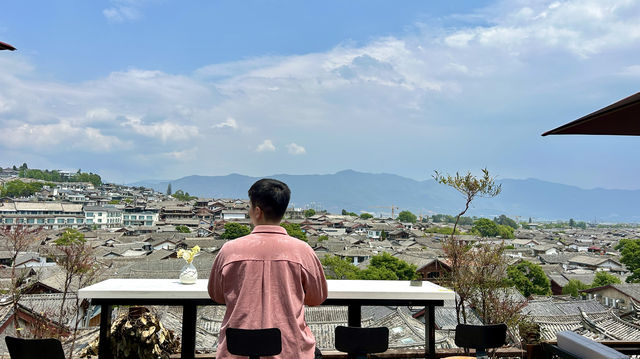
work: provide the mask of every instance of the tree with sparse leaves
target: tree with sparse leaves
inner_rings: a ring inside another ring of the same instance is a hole
[[[489,172],[486,168],[482,170],[483,175],[479,177],[474,176],[470,171],[463,175],[457,173],[453,176],[449,174],[444,175],[436,171],[433,177],[439,183],[451,187],[464,196],[464,209],[457,214],[450,238],[443,245],[443,249],[446,256],[450,263],[451,271],[448,279],[451,286],[458,295],[455,300],[456,312],[458,323],[466,322],[466,312],[465,308],[468,301],[474,290],[473,285],[471,285],[465,269],[468,268],[471,259],[468,246],[461,242],[455,239],[456,230],[461,217],[465,214],[476,197],[496,197],[501,191],[501,185],[495,183],[495,178],[490,176]]]
[[[54,259],[59,266],[64,269],[65,274],[63,286],[63,293],[58,315],[58,323],[63,323],[63,318],[70,314],[66,310],[65,303],[67,299],[67,293],[74,288],[80,288],[92,284],[99,272],[99,267],[95,260],[95,252],[91,245],[87,243],[84,234],[75,229],[67,229],[54,241],[55,247]],[[70,359],[72,358],[73,350],[77,336],[78,320],[76,320],[69,356]],[[80,299],[76,295],[72,313],[77,313],[80,309]]]
[[[20,253],[27,252],[30,247],[37,245],[41,238],[41,227],[34,227],[18,225],[12,227],[8,226],[0,228],[0,237],[4,243],[5,249],[8,253],[11,260],[10,284],[9,293],[12,303],[14,327],[16,330],[16,335],[20,337],[18,314],[19,310],[18,305],[20,298],[27,288],[26,275],[16,272],[16,259]]]

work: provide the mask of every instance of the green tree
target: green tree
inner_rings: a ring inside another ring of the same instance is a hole
[[[307,218],[314,216],[316,213],[317,212],[313,209],[308,209],[304,211],[304,215],[306,219]]]
[[[572,229],[575,225],[576,224],[573,218],[572,217],[569,221],[569,227],[572,227]]]
[[[526,297],[528,297],[533,294],[542,295],[551,295],[551,287],[550,282],[543,270],[541,266],[528,261],[523,261],[518,264],[508,267],[507,271],[508,283],[514,286]]]
[[[621,255],[620,260],[627,268],[632,273],[626,279],[627,283],[640,283],[640,239],[623,239],[616,245],[615,249],[620,251]]]
[[[351,280],[360,279],[360,269],[353,264],[349,260],[343,259],[334,255],[329,255],[322,258],[321,262],[323,265],[325,272],[325,276],[329,279],[349,279]]]
[[[174,228],[180,233],[191,233],[191,231],[189,227],[185,225],[179,225]]]
[[[596,287],[605,286],[611,284],[620,284],[621,280],[617,277],[616,276],[606,272],[600,271],[595,274],[595,275],[594,279],[591,285],[591,287]]]
[[[562,294],[568,294],[572,296],[573,297],[579,297],[579,291],[582,290],[587,289],[590,287],[588,285],[576,279],[570,279],[568,283],[562,288]]]
[[[282,222],[284,223],[281,223],[281,227],[285,228],[288,234],[291,236],[307,242],[307,240],[306,233],[301,229],[299,224],[290,223],[286,222]]]
[[[166,195],[170,196],[172,193],[172,186],[170,182],[167,187],[166,194]]]
[[[181,190],[177,190],[172,196],[177,199],[181,201],[189,201],[193,199],[194,199],[198,198],[194,196],[190,196],[188,192],[185,193],[185,192]]]
[[[348,210],[342,209],[341,213],[342,215],[346,215],[351,216],[358,217],[358,215],[356,213],[347,211]]]
[[[503,225],[508,226],[514,229],[518,229],[518,224],[512,219],[503,214],[498,217],[494,218],[494,222],[499,225]]]
[[[409,211],[401,211],[398,215],[397,219],[399,222],[406,223],[416,223],[418,217],[411,212]]]
[[[370,219],[374,217],[372,214],[368,213],[363,213],[358,216],[362,219]]]
[[[329,239],[328,235],[322,235],[318,237],[318,242],[320,242],[325,241]]]
[[[490,220],[486,218],[481,218],[476,220],[473,225],[471,229],[471,233],[484,237],[496,237],[499,233],[498,226],[495,222]]]
[[[371,258],[368,268],[364,270],[361,276],[361,279],[377,279],[410,280],[417,279],[419,276],[416,271],[417,269],[416,265],[410,264],[387,253],[383,252],[382,254],[376,255]],[[389,275],[390,272],[394,275]]]
[[[515,238],[514,230],[512,227],[504,225],[498,225],[498,236],[499,236],[504,239],[511,239]]]
[[[224,226],[225,231],[222,234],[220,238],[223,239],[233,239],[241,237],[247,235],[251,233],[251,229],[247,226],[239,223],[233,222],[227,222]]]

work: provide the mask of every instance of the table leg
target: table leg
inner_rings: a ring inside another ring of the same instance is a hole
[[[348,326],[355,327],[361,327],[361,306],[359,305],[348,305]]]
[[[112,312],[112,306],[107,304],[101,304],[100,323],[100,328],[98,348],[98,359],[104,359],[111,358],[112,356],[110,336],[110,332]]]
[[[435,308],[433,305],[425,306],[425,358],[436,359],[435,340]]]
[[[182,330],[182,340],[181,359],[193,359],[195,355],[196,334],[197,306],[192,304],[185,304],[183,307]]]

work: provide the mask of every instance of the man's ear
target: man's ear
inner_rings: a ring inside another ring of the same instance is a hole
[[[255,216],[256,214],[256,219],[263,219],[264,217],[264,213],[260,207],[258,206],[254,206]]]

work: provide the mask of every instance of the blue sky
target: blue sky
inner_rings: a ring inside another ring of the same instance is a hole
[[[18,52],[0,51],[0,167],[25,162],[32,167],[91,171],[101,174],[106,180],[120,183],[146,179],[172,179],[192,174],[215,175],[238,173],[249,175],[332,173],[343,169],[392,173],[425,180],[436,170],[450,172],[487,168],[499,178],[533,178],[590,188],[638,189],[640,139],[632,137],[582,136],[539,136],[544,132],[640,91],[640,1],[631,1],[341,1],[194,1],[146,0],[70,1],[16,1],[5,3],[0,14],[0,40],[18,47]]]

